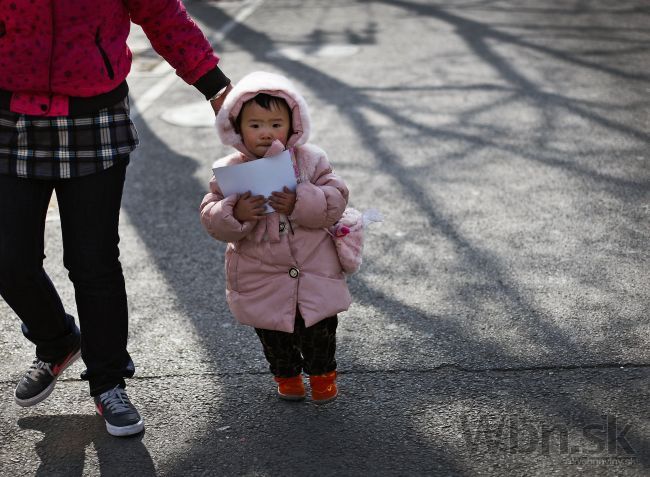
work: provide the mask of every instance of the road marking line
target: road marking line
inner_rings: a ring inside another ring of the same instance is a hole
[[[146,110],[160,97],[166,92],[177,79],[175,72],[166,61],[162,61],[152,72],[165,74],[162,78],[150,88],[139,99],[132,98],[131,107],[131,120],[143,115]],[[226,38],[227,34],[254,12],[265,0],[252,0],[245,3],[234,18],[213,34],[208,39],[213,46],[221,43]]]

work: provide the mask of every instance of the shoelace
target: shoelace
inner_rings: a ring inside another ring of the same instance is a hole
[[[114,413],[121,413],[131,411],[131,404],[125,390],[119,387],[116,387],[101,394],[100,399],[103,405]]]
[[[38,381],[40,377],[46,374],[53,376],[50,363],[45,362],[40,360],[41,359],[36,358],[30,366],[26,374],[30,379],[34,381]]]

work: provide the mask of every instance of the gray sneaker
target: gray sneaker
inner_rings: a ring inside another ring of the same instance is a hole
[[[80,346],[78,342],[73,349],[63,358],[55,362],[46,362],[36,358],[28,370],[18,383],[14,392],[15,402],[19,405],[25,407],[36,405],[47,398],[53,390],[59,376],[72,364],[80,357]]]
[[[134,405],[130,401],[125,390],[117,385],[115,388],[109,390],[94,398],[95,403],[98,414],[105,419],[107,431],[114,436],[127,436],[139,433],[144,430],[144,425],[143,421]]]

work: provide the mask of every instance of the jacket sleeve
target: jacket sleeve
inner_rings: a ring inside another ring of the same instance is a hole
[[[325,154],[321,153],[318,159],[311,181],[299,183],[296,190],[297,194],[296,203],[290,219],[299,225],[310,228],[318,228],[329,227],[340,219],[347,205],[349,193],[347,187],[341,178],[334,173]]]
[[[238,195],[232,195],[225,198],[219,189],[214,177],[210,182],[210,193],[206,194],[201,203],[200,208],[200,216],[201,222],[209,234],[215,239],[226,242],[236,242],[247,236],[255,226],[255,222],[252,221],[240,222],[234,217],[233,209],[238,199]]]
[[[176,71],[178,75],[189,84],[194,84],[206,75],[213,75],[220,72],[217,67],[219,59],[214,53],[210,44],[195,22],[191,19],[180,0],[125,0],[132,21],[142,27],[156,52],[160,54]],[[219,85],[213,85],[211,89],[216,89],[213,94],[227,84],[229,80],[221,74],[226,81]]]

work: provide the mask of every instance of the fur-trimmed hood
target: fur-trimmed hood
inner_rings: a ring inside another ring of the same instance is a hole
[[[259,94],[264,93],[273,96],[283,98],[290,107],[293,133],[288,140],[286,147],[288,148],[305,144],[309,138],[310,130],[310,118],[307,105],[303,97],[290,80],[279,74],[261,71],[257,71],[247,75],[239,81],[227,96],[216,118],[216,125],[219,136],[223,144],[232,146],[251,159],[251,154],[244,145],[241,135],[235,131],[235,121],[244,103]]]

